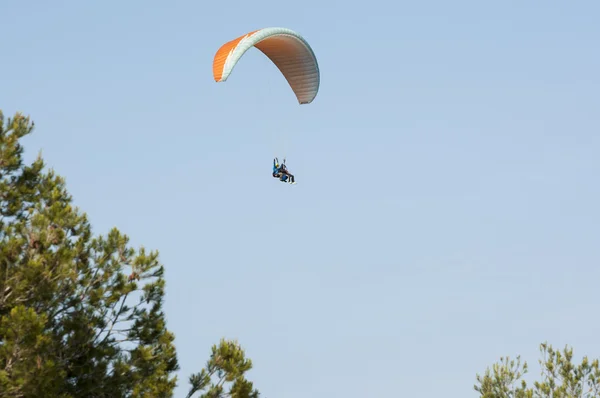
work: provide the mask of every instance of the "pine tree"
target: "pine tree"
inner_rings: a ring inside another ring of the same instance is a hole
[[[253,388],[253,383],[249,381],[245,378],[245,373],[249,371],[252,367],[252,361],[245,358],[245,352],[237,342],[222,339],[219,345],[212,346],[212,354],[204,369],[199,373],[190,376],[190,380],[191,388],[188,394],[187,398],[191,398],[195,392],[206,391],[200,398],[219,398],[223,397],[240,398],[259,398],[259,392]],[[226,393],[225,387],[225,383],[229,383],[229,389]]]
[[[500,362],[487,369],[483,376],[477,374],[477,383],[473,388],[484,398],[600,398],[600,367],[598,359],[590,360],[585,356],[579,365],[573,363],[573,348],[565,347],[563,351],[556,350],[546,342],[539,346],[542,357],[539,361],[542,379],[533,383],[533,387],[529,387],[523,377],[528,371],[527,362],[521,363],[520,357],[513,359],[506,357],[501,358]]]
[[[20,140],[33,132],[34,122],[19,113],[6,120],[0,110],[0,397],[171,397],[177,382],[175,372],[179,369],[173,335],[167,328],[162,306],[165,292],[164,268],[156,252],[149,252],[143,247],[137,250],[129,247],[129,238],[115,228],[105,236],[93,236],[91,226],[85,214],[74,206],[63,179],[51,170],[46,172],[44,162],[40,155],[31,165],[24,165]],[[246,392],[251,385],[240,376],[249,365],[246,361],[236,373],[238,398],[256,397]]]

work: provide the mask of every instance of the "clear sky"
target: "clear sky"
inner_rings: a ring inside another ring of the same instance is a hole
[[[474,397],[475,374],[505,355],[523,354],[537,376],[538,344],[546,340],[559,348],[569,343],[580,354],[600,357],[598,290],[600,283],[600,50],[600,1],[368,1],[236,2],[131,0],[94,2],[58,1],[5,1],[1,9],[0,107],[8,117],[19,109],[34,118],[38,131],[25,141],[28,160],[42,150],[48,165],[65,177],[78,207],[87,212],[98,235],[115,226],[131,237],[134,245],[160,250],[167,277],[166,309],[170,329],[174,331],[181,365],[179,398],[186,393],[188,376],[202,367],[220,337],[239,339],[255,366],[249,376],[266,397]],[[300,32],[313,47],[321,67],[321,89],[313,104],[300,106],[279,71],[257,50],[248,51],[225,84],[212,81],[212,58],[221,44],[249,31],[268,26],[284,26]],[[273,156],[286,156],[298,185],[280,184],[270,176]]]

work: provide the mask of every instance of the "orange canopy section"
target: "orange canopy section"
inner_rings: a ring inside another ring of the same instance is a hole
[[[215,55],[213,63],[213,75],[216,82],[225,82],[244,53],[254,46],[265,54],[279,69],[290,85],[300,104],[307,104],[312,102],[318,93],[320,81],[320,74],[317,60],[308,42],[296,32],[285,28],[265,28],[248,33],[222,45]]]

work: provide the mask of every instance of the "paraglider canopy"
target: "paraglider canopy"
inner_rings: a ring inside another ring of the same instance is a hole
[[[316,56],[308,43],[301,35],[287,28],[272,27],[258,30],[248,33],[222,45],[215,55],[213,63],[213,75],[216,82],[225,82],[244,53],[251,48],[255,47],[265,54],[279,69],[290,85],[300,104],[307,104],[312,102],[318,93],[320,82],[320,74]]]

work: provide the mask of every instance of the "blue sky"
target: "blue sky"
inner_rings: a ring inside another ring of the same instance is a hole
[[[98,235],[115,226],[131,237],[133,244],[159,250],[166,269],[168,322],[175,335],[181,366],[179,396],[185,396],[188,375],[204,366],[212,345],[222,337],[239,339],[256,366],[249,376],[265,396],[293,398],[344,396],[350,398],[390,396],[460,398],[473,395],[474,376],[504,355],[524,355],[536,376],[539,342],[574,346],[576,355],[600,356],[597,290],[600,279],[600,190],[597,177],[600,171],[600,55],[598,51],[600,4],[596,1],[495,2],[457,1],[282,2],[92,1],[13,1],[3,6],[0,107],[8,116],[20,109],[36,121],[37,132],[25,140],[28,160],[41,150],[49,165],[66,178],[77,205],[88,214]],[[247,52],[226,83],[214,83],[210,64],[219,45],[253,29],[278,25],[299,31],[312,45],[321,67],[321,89],[313,104],[300,106],[278,70],[258,50]],[[272,157],[285,155],[299,185],[283,185],[270,177]]]

